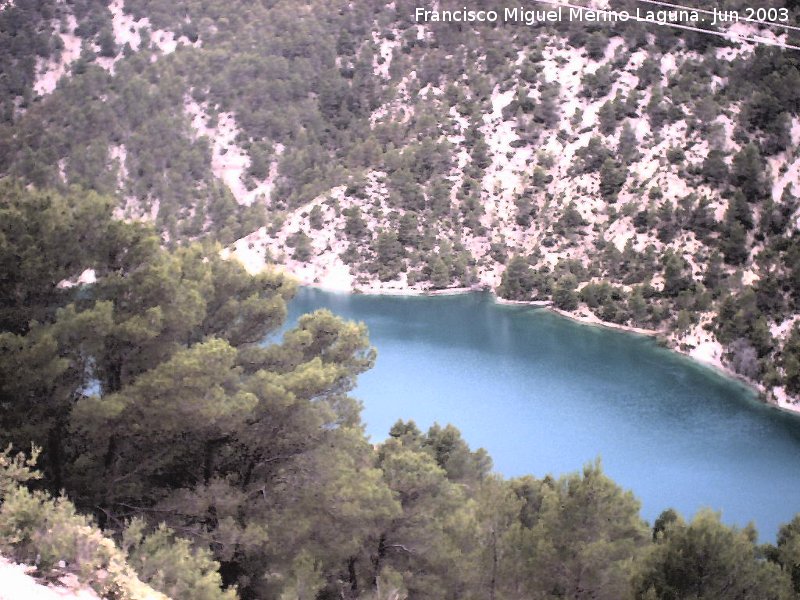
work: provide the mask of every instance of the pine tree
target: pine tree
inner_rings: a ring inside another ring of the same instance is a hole
[[[569,274],[560,278],[556,284],[553,291],[553,304],[558,308],[567,311],[577,310],[579,297],[576,291],[577,284],[577,280],[574,275]]]
[[[498,294],[502,297],[511,300],[528,300],[533,289],[533,271],[525,258],[519,255],[516,255],[510,259],[502,276],[500,285],[497,290]]]
[[[606,101],[600,108],[598,112],[599,126],[600,131],[605,135],[611,135],[616,131],[617,125],[617,113],[614,105],[612,101]]]
[[[629,165],[638,160],[641,155],[638,149],[639,143],[635,133],[629,121],[626,120],[621,131],[617,149],[617,154],[624,165]]]
[[[749,144],[744,147],[734,156],[731,174],[731,182],[735,187],[739,188],[748,202],[754,202],[763,198],[767,192],[767,183],[763,160],[757,146]]]
[[[600,169],[600,193],[607,202],[612,203],[616,202],[617,196],[627,180],[627,170],[621,165],[611,158],[606,158]]]
[[[730,529],[721,524],[718,515],[706,510],[698,513],[689,525],[677,518],[664,522],[657,534],[655,551],[647,558],[636,583],[636,597],[661,599],[690,597],[699,598],[737,597],[746,600],[776,600],[789,598],[789,580],[773,563],[759,559],[755,543],[756,533],[750,526],[744,530]]]
[[[451,282],[450,269],[442,258],[443,257],[436,255],[429,264],[431,272],[430,280],[435,289],[440,289],[448,287]]]
[[[782,351],[782,365],[785,372],[785,380],[787,389],[791,393],[800,393],[800,326],[795,325]]]

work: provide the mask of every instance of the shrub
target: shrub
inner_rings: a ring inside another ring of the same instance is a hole
[[[758,360],[758,354],[756,350],[750,342],[743,337],[734,341],[729,348],[729,352],[731,365],[735,372],[745,377],[752,379],[756,379],[761,373],[761,367]]]
[[[719,185],[727,181],[729,177],[728,167],[724,159],[726,154],[723,151],[712,149],[708,154],[703,163],[702,168],[702,173],[704,180],[713,184]]]
[[[614,79],[610,68],[606,65],[599,67],[594,73],[586,73],[582,80],[582,86],[581,95],[593,99],[598,99],[607,95],[611,90]]]
[[[213,560],[209,551],[203,548],[193,549],[188,540],[177,537],[166,525],[162,524],[152,533],[146,534],[145,524],[142,520],[136,519],[130,523],[123,536],[123,546],[127,552],[129,564],[135,569],[141,578],[153,587],[169,595],[172,599],[203,600],[235,600],[237,594],[232,590],[222,591],[218,563]]]
[[[668,160],[671,164],[678,164],[682,163],[685,159],[685,153],[683,149],[679,147],[670,147],[667,151],[666,155]]]
[[[553,302],[556,307],[568,311],[575,310],[578,306],[579,297],[575,289],[577,286],[577,280],[574,275],[569,274],[563,276],[556,284],[553,291]]]
[[[321,207],[318,205],[314,205],[309,213],[309,224],[312,229],[319,230],[323,228],[324,224],[324,216]]]
[[[783,362],[782,364],[786,374],[786,381],[787,389],[792,393],[800,393],[800,325],[795,325],[793,330],[783,349]]]
[[[599,126],[600,131],[605,135],[609,135],[614,133],[617,127],[617,112],[614,103],[611,101],[606,101],[600,108],[598,112]]]
[[[595,60],[599,60],[604,57],[605,51],[608,44],[608,37],[602,32],[598,31],[589,35],[586,41],[586,47],[589,57]]]
[[[39,576],[53,578],[66,572],[75,574],[81,582],[91,587],[102,597],[126,600],[167,598],[146,587],[127,563],[123,552],[95,526],[88,517],[78,514],[70,501],[62,497],[53,499],[43,491],[29,491],[23,483],[40,477],[33,469],[38,452],[35,448],[31,459],[27,459],[21,454],[12,457],[10,448],[0,455],[0,551],[15,561],[35,566]],[[205,598],[223,598],[230,600],[236,598],[235,592],[224,594],[217,586],[217,595]]]
[[[534,273],[527,261],[524,257],[517,255],[510,259],[501,279],[501,283],[497,290],[498,295],[503,298],[511,300],[525,300],[529,299],[534,288]]]
[[[313,253],[312,250],[311,238],[303,231],[299,231],[287,238],[287,245],[294,248],[293,259],[302,262],[306,262],[311,259]]]
[[[618,194],[624,185],[627,178],[627,170],[621,165],[611,158],[607,158],[603,163],[600,172],[600,190],[601,194],[606,201],[611,203],[615,202]]]

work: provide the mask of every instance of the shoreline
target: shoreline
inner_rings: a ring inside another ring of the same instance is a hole
[[[591,314],[577,314],[554,307],[551,301],[519,301],[500,298],[494,291],[484,286],[446,288],[433,290],[364,288],[355,287],[349,290],[333,289],[314,283],[307,283],[300,281],[300,285],[331,293],[340,293],[379,296],[412,297],[427,297],[463,295],[473,293],[489,292],[495,304],[503,306],[516,306],[543,309],[582,325],[607,328],[624,333],[645,336],[658,341],[666,340],[664,331],[648,329],[606,322]],[[685,357],[694,363],[708,369],[725,378],[743,384],[755,393],[758,401],[762,404],[785,413],[800,417],[800,403],[789,403],[787,399],[782,402],[775,392],[767,390],[761,385],[743,377],[719,361],[701,359],[687,351],[671,345],[664,345],[665,349]]]
[[[331,293],[345,293],[363,295],[423,297],[432,296],[448,296],[463,295],[485,291],[481,288],[466,287],[425,290],[380,288],[376,289],[368,288],[364,289],[355,287],[349,291],[340,289],[334,289],[314,284],[308,284],[304,283],[300,285],[312,287]]]

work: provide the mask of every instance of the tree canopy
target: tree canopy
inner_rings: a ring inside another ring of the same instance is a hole
[[[412,422],[396,422],[385,442],[372,446],[365,437],[358,402],[349,395],[358,377],[376,360],[363,325],[343,321],[326,310],[308,314],[278,337],[295,284],[276,272],[250,276],[237,263],[219,259],[219,246],[207,243],[166,250],[150,227],[113,220],[108,199],[73,188],[68,196],[25,189],[5,181],[0,194],[4,286],[0,360],[0,443],[36,449],[32,458],[0,454],[0,550],[19,560],[33,561],[45,576],[64,557],[79,576],[102,592],[109,583],[96,577],[96,569],[113,568],[122,590],[144,583],[175,599],[397,599],[664,598],[790,598],[798,592],[798,527],[794,521],[780,530],[776,546],[757,546],[754,530],[728,528],[712,513],[700,513],[688,526],[675,512],[665,512],[651,531],[640,517],[638,501],[604,474],[599,462],[562,477],[504,479],[493,473],[486,451],[472,450],[455,427],[435,424],[424,432]],[[40,473],[30,470],[37,455]]]

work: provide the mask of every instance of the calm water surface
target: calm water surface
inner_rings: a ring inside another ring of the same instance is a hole
[[[490,452],[497,470],[507,476],[572,472],[600,456],[606,472],[642,500],[644,518],[652,521],[662,509],[672,506],[688,516],[704,505],[722,511],[724,521],[742,526],[754,520],[764,540],[773,540],[778,527],[800,511],[800,419],[759,404],[747,388],[655,345],[651,339],[576,323],[545,310],[496,305],[488,294],[427,298],[412,298],[333,294],[303,287],[290,306],[289,323],[317,308],[327,308],[344,317],[366,323],[378,356],[375,368],[362,376],[354,395],[364,402],[363,418],[373,441],[383,440],[396,419],[413,419],[424,429],[434,422],[455,424],[473,448],[483,446]]]

